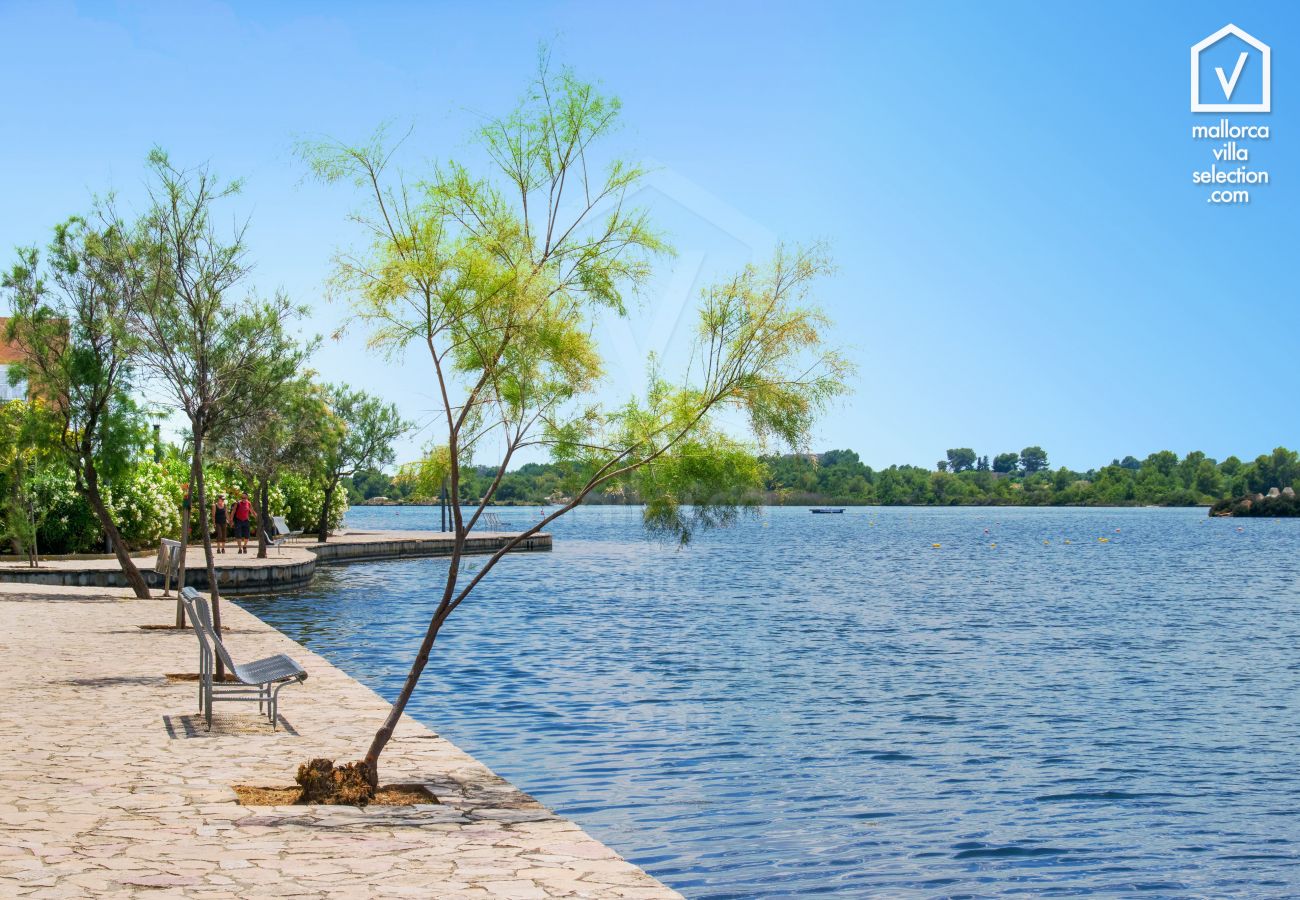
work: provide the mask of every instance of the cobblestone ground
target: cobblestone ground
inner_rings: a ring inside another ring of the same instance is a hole
[[[198,646],[192,633],[140,629],[141,624],[167,624],[174,608],[169,600],[136,600],[123,591],[0,585],[0,897],[303,897],[550,898],[671,898],[680,897],[426,728],[405,718],[381,765],[381,781],[425,783],[441,803],[409,807],[244,807],[237,804],[231,784],[290,786],[297,763],[318,755],[348,762],[360,755],[387,707],[378,695],[231,603],[223,606],[228,645],[238,661],[283,651],[309,670],[308,682],[282,691],[280,731],[273,732],[251,704],[219,704],[212,733],[204,731],[194,684],[169,682],[165,674],[196,671]]]

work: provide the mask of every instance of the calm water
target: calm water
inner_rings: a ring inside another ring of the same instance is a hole
[[[411,712],[504,775],[691,898],[1025,895],[1276,896],[1300,894],[1300,752],[1295,711],[1300,679],[1300,520],[1209,520],[1203,510],[1011,510],[851,509],[841,517],[778,508],[680,551],[644,539],[635,509],[583,508],[555,526],[556,550],[506,559],[445,629]],[[394,696],[424,628],[445,562],[417,559],[326,569],[308,591],[240,603],[385,695]],[[348,513],[353,527],[437,527],[437,510],[363,509]],[[516,526],[538,515],[523,508],[500,513]]]

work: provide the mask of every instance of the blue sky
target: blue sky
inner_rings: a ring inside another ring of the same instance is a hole
[[[680,255],[664,268],[630,323],[602,323],[601,336],[614,359],[608,395],[630,391],[646,349],[674,355],[684,338],[693,290],[783,241],[829,240],[840,271],[820,295],[861,369],[854,395],[818,429],[816,448],[852,447],[870,464],[931,464],[953,445],[991,454],[1041,443],[1054,463],[1081,469],[1161,449],[1251,456],[1300,439],[1296,426],[1297,249],[1300,13],[1291,3],[875,4],[651,3],[628,11],[609,3],[342,4],[0,3],[1,73],[7,97],[0,153],[0,249],[45,240],[50,226],[111,187],[129,203],[141,196],[144,156],[157,143],[186,165],[204,161],[247,185],[230,212],[249,216],[258,290],[282,288],[314,309],[311,331],[333,333],[345,310],[321,299],[331,253],[356,237],[345,218],[354,196],[307,181],[291,147],[300,136],[366,137],[383,120],[415,128],[402,161],[416,172],[429,160],[474,156],[465,136],[484,113],[506,112],[529,82],[540,40],[551,42],[554,56],[624,99],[625,125],[616,142],[658,168],[642,197],[671,233]],[[1271,172],[1246,205],[1211,205],[1190,173],[1209,166],[1215,141],[1192,141],[1190,127],[1222,116],[1189,112],[1189,47],[1231,21],[1273,47],[1273,114],[1233,114],[1236,124],[1269,124],[1270,140],[1251,142],[1251,167]],[[425,421],[432,403],[424,362],[384,365],[365,353],[361,334],[326,343],[315,364],[325,375],[383,394]],[[415,436],[401,450],[408,459],[424,438]]]

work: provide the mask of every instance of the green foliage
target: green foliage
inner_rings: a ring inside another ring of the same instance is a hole
[[[380,468],[394,460],[393,442],[412,427],[399,414],[397,407],[363,391],[351,389],[347,384],[326,386],[320,405],[320,419],[314,424],[317,432],[332,431],[331,435],[321,441],[316,448],[321,461],[321,471],[336,481],[364,469]]]
[[[955,473],[973,469],[977,459],[975,450],[968,448],[947,449],[947,464],[949,469]]]
[[[102,530],[109,537],[138,596],[148,596],[148,589],[132,565],[108,495],[107,484],[124,477],[144,435],[142,414],[131,396],[134,338],[126,326],[148,289],[147,253],[137,235],[114,215],[110,201],[97,204],[92,221],[76,216],[57,226],[44,262],[35,249],[19,250],[19,259],[0,282],[8,295],[13,312],[4,338],[21,353],[10,375],[23,377],[38,402],[30,406],[49,421],[44,447],[61,462],[75,490],[88,501]],[[49,538],[45,548],[82,544],[80,520],[61,511],[42,521]],[[62,502],[61,496],[49,482],[41,482],[44,502]],[[18,543],[25,543],[31,532],[30,515]],[[17,507],[9,503],[10,519],[17,515]],[[35,535],[39,543],[43,528],[37,527]]]
[[[704,432],[675,446],[668,452],[636,470],[619,487],[632,490],[645,499],[644,520],[648,531],[687,543],[697,530],[731,525],[744,507],[757,505],[764,472],[762,465],[746,447],[719,434]]]
[[[76,489],[74,475],[66,467],[55,464],[41,467],[32,476],[28,486],[34,508],[39,510],[37,537],[40,552],[52,554],[103,551],[103,540],[99,523],[89,505]]]
[[[1239,517],[1300,517],[1300,497],[1294,495],[1267,496],[1257,499],[1248,497],[1226,498],[1217,502],[1211,507],[1210,516],[1229,514]]]
[[[428,502],[439,497],[447,484],[451,470],[448,447],[429,447],[419,460],[401,466],[392,482],[404,496]],[[470,479],[462,478],[461,487],[468,487]]]
[[[271,507],[273,515],[283,514],[291,529],[308,531],[318,526],[325,495],[325,489],[318,479],[314,479],[295,473],[289,473],[282,476],[278,484],[282,507],[273,500]],[[334,530],[341,525],[348,506],[347,492],[338,491],[332,496],[328,517],[328,528]]]
[[[150,458],[135,458],[102,493],[127,545],[136,551],[153,549],[161,537],[179,538],[182,488],[189,475],[188,464],[177,448],[171,448],[161,464]],[[14,511],[19,518],[14,527],[20,529],[30,510],[35,513],[35,536],[41,554],[102,553],[105,544],[100,526],[85,498],[76,490],[73,473],[57,462],[42,461],[25,477]],[[296,527],[316,525],[325,494],[318,481],[296,474],[286,474],[269,486],[270,514],[287,516]],[[232,502],[243,491],[252,491],[252,481],[235,467],[213,462],[205,467],[205,479],[212,500],[223,493]],[[0,407],[0,463],[4,463],[6,422],[22,404],[12,403]],[[347,508],[347,499],[341,492],[331,501],[330,528],[340,525]],[[0,485],[12,496],[14,483],[8,470],[0,471]]]
[[[59,457],[53,450],[57,443],[54,420],[40,402],[15,400],[0,404],[0,539],[33,562],[38,551],[39,527],[45,511],[37,506],[31,485],[32,476],[38,467]]]
[[[1048,464],[1047,454],[1040,446],[1024,447],[1019,456],[1021,469],[1027,474],[1032,474],[1046,469]]]
[[[1300,487],[1300,469],[1295,452],[1279,448],[1247,465],[1231,456],[1220,465],[1197,450],[1181,459],[1169,450],[1155,453],[1135,465],[1117,460],[1098,471],[1075,472],[1063,467],[1051,473],[1045,469],[1026,472],[1005,469],[1024,454],[1002,454],[994,459],[994,474],[981,469],[937,472],[906,465],[875,471],[862,464],[852,451],[830,451],[824,454],[766,457],[765,499],[769,502],[907,505],[1201,505],[1250,492],[1266,492],[1271,488]]]
[[[1019,463],[1020,458],[1020,454],[1012,452],[997,454],[992,462],[992,471],[1005,474],[1015,472]]]
[[[119,529],[128,546],[138,549],[156,546],[162,537],[177,537],[180,529],[180,506],[182,498],[182,482],[173,477],[165,466],[150,459],[143,459],[118,476],[107,491],[107,500]]]

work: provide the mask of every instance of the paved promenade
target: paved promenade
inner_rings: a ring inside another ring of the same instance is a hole
[[[221,704],[210,735],[196,713],[196,685],[168,682],[164,674],[196,671],[197,651],[193,634],[139,629],[138,625],[168,623],[171,602],[135,600],[125,590],[2,584],[0,593],[0,897],[131,897],[300,897],[551,898],[676,898],[676,894],[428,729],[405,718],[381,765],[381,781],[425,783],[441,803],[407,807],[242,807],[230,785],[290,786],[298,762],[321,756],[349,762],[360,755],[387,707],[376,694],[244,611],[223,603],[229,645],[238,660],[285,651],[309,669],[309,681],[281,692],[281,730],[273,733],[248,704]]]
[[[249,554],[237,554],[234,542],[228,542],[226,553],[213,556],[218,582],[223,594],[265,593],[308,585],[318,563],[342,563],[369,560],[450,555],[455,540],[451,533],[404,530],[343,530],[332,534],[324,544],[307,535],[268,550],[266,559],[257,559],[255,542],[250,542]],[[119,588],[128,586],[116,558],[109,554],[88,557],[43,559],[36,569],[19,560],[9,559],[0,563],[0,582],[71,587]],[[493,553],[516,536],[516,532],[473,532],[467,537],[464,548],[468,554]],[[200,544],[186,548],[187,584],[202,589],[207,589],[206,558]],[[151,587],[162,587],[162,577],[153,572],[157,552],[132,557]],[[540,533],[523,540],[512,552],[549,551],[553,545],[550,533]]]

